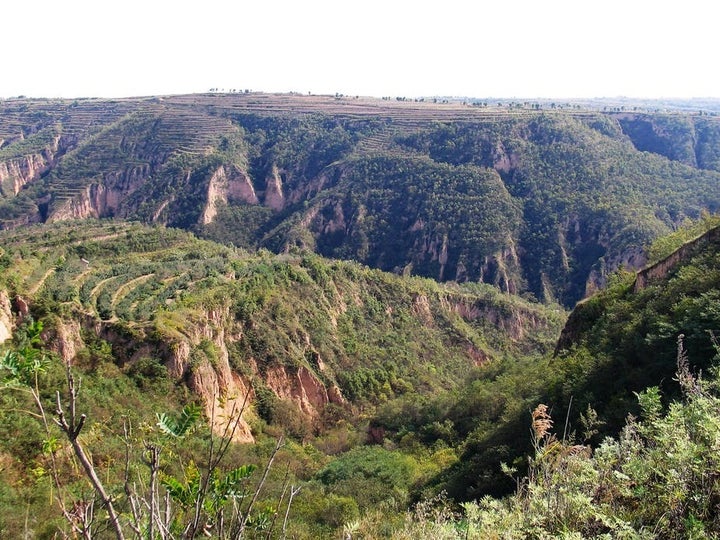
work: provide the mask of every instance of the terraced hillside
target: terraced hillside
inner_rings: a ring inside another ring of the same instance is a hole
[[[297,247],[335,258],[352,259],[383,270],[447,280],[491,283],[498,288],[570,305],[604,283],[609,272],[621,266],[631,268],[643,265],[642,248],[657,236],[669,232],[685,220],[719,208],[720,119],[709,115],[547,108],[513,105],[416,102],[398,99],[235,93],[110,100],[10,100],[0,103],[0,226],[6,229],[33,223],[92,217],[139,220],[182,228],[224,243],[250,249],[264,247],[279,253]]]
[[[352,263],[330,262],[308,252],[274,256],[267,251],[254,255],[198,239],[183,231],[134,224],[90,221],[28,227],[1,232],[3,284],[20,315],[29,307],[34,316],[46,319],[56,336],[54,347],[69,360],[88,340],[101,338],[111,342],[115,357],[128,369],[151,358],[163,363],[176,380],[184,380],[212,406],[212,400],[238,392],[266,393],[291,402],[312,419],[317,419],[328,403],[355,408],[413,391],[422,393],[459,384],[470,367],[510,354],[550,349],[564,313],[503,294],[489,286],[442,286],[426,280],[393,276]]]

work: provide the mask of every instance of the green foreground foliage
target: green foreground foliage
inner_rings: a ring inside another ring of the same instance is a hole
[[[200,240],[184,232],[127,224],[88,222],[3,232],[3,292],[29,300],[31,313],[47,325],[44,335],[56,339],[76,322],[79,342],[70,371],[47,351],[29,317],[3,353],[2,413],[0,508],[26,510],[1,512],[0,527],[40,539],[92,530],[92,538],[115,537],[107,500],[112,500],[127,537],[147,537],[150,512],[135,517],[132,494],[159,501],[149,508],[171,509],[166,538],[206,534],[223,539],[239,532],[250,538],[555,538],[711,538],[717,535],[719,409],[713,365],[718,359],[713,337],[717,330],[718,250],[714,243],[700,244],[663,275],[636,291],[632,274],[618,273],[607,290],[583,303],[572,316],[557,356],[550,357],[551,336],[563,314],[482,285],[441,285],[426,280],[388,275],[353,263],[329,261],[307,252],[249,254]],[[234,373],[252,378],[256,401],[247,413],[256,445],[230,445],[213,469],[207,456],[224,441],[201,420],[187,381],[208,367],[220,369],[223,346]],[[304,369],[326,385],[336,384],[348,401],[326,404],[312,420],[292,401],[273,392],[267,375]],[[160,350],[156,343],[186,343],[190,349],[185,377],[172,379],[162,359],[135,351]],[[109,497],[99,495],[72,443],[74,438],[87,452]],[[44,411],[66,410],[69,428],[54,424]],[[688,372],[687,355],[710,376],[706,382]],[[219,341],[206,322],[210,317],[229,339]],[[71,414],[74,388],[80,387],[79,409]],[[564,428],[551,435],[552,419],[564,419]],[[680,352],[675,353],[678,334],[684,335]]]
[[[650,249],[650,253],[668,252],[665,246],[685,237],[694,238],[704,228],[708,230],[704,240],[684,251],[685,259],[666,266],[662,275],[648,281],[642,288],[638,288],[635,274],[626,271],[616,274],[607,289],[579,304],[571,315],[561,337],[551,369],[562,372],[559,383],[550,394],[553,403],[566,403],[574,395],[574,409],[581,412],[591,405],[606,422],[605,433],[618,432],[628,412],[639,414],[632,392],[641,392],[647,387],[659,385],[668,398],[677,397],[677,387],[672,384],[675,362],[675,339],[683,334],[686,351],[700,370],[710,370],[715,353],[713,342],[720,327],[718,300],[720,293],[720,250],[718,245],[716,218],[708,219],[659,242]]]
[[[441,499],[418,506],[392,538],[481,539],[525,539],[529,538],[606,539],[710,539],[720,537],[720,465],[716,456],[720,441],[720,402],[717,373],[706,381],[690,373],[686,354],[679,340],[677,378],[683,397],[663,408],[659,388],[653,386],[637,396],[641,407],[641,418],[630,417],[618,438],[607,438],[596,448],[554,435],[547,407],[538,405],[532,416],[534,451],[527,477],[518,480],[516,495],[500,500],[486,497],[477,502],[465,503],[458,515]],[[357,538],[380,538],[384,536],[371,518],[355,525]],[[587,419],[585,437],[592,436],[592,410]]]
[[[433,393],[448,397],[470,378],[483,379],[513,366],[513,358],[539,348],[549,351],[565,313],[500,292],[488,285],[440,285],[428,280],[390,275],[349,262],[330,261],[308,252],[250,254],[199,239],[178,230],[93,221],[61,224],[3,232],[3,290],[13,302],[27,302],[31,314],[46,325],[43,335],[59,355],[73,345],[72,372],[76,381],[82,380],[78,409],[87,419],[78,438],[96,467],[103,485],[116,498],[121,522],[133,523],[131,498],[126,495],[126,452],[133,447],[130,471],[141,493],[151,493],[151,448],[159,448],[156,502],[169,493],[178,537],[195,518],[190,503],[204,481],[216,488],[227,515],[250,516],[244,535],[279,537],[290,492],[296,491],[285,533],[292,538],[332,538],[346,525],[383,506],[389,524],[397,524],[412,501],[423,496],[424,486],[458,461],[462,437],[452,437],[428,410],[423,439],[381,437],[375,446],[363,446],[379,409],[424,403]],[[57,497],[68,506],[94,500],[94,492],[51,421],[50,434],[31,412],[38,406],[13,390],[0,395],[6,430],[0,450],[7,472],[2,508],[25,508],[32,519],[7,512],[6,530],[24,530],[41,539],[70,528]],[[188,387],[193,377],[222,367],[224,361],[233,372],[251,382],[255,399],[245,414],[257,444],[229,446],[227,458],[214,476],[205,465],[214,436],[204,421],[181,440],[170,435],[193,423],[185,408],[200,399]],[[318,405],[314,417],[271,385],[273,373],[297,374],[301,368],[326,386],[337,385],[345,401]],[[63,405],[69,398],[63,364],[56,358],[37,380],[37,392],[46,411],[56,410],[56,391],[60,389]],[[238,474],[245,493],[254,490],[280,436],[285,438],[251,513],[244,510],[250,499],[241,499],[240,515],[229,512],[232,499],[221,495]],[[183,345],[189,348],[187,368],[181,377],[171,375],[162,355]],[[50,471],[49,455],[42,450],[47,439],[62,458],[59,469],[60,490]],[[94,501],[97,537],[110,534],[101,502]],[[206,523],[217,523],[213,491],[207,489]],[[22,350],[23,330],[17,328],[11,350]]]

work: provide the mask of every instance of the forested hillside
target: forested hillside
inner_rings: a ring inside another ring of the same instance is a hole
[[[0,102],[0,507],[0,537],[169,538],[546,538],[682,538],[718,535],[717,432],[718,289],[720,120],[709,113],[472,103],[247,93],[111,100],[8,100]]]
[[[557,300],[569,307],[597,287],[619,266],[638,268],[643,264],[642,246],[691,217],[718,209],[718,119],[707,115],[526,109],[289,95],[240,94],[181,96],[148,99],[55,101],[11,100],[0,103],[0,215],[3,228],[30,223],[89,217],[134,219],[184,228],[218,241],[250,249],[265,247],[277,253],[296,245],[330,257],[352,259],[383,270],[444,280],[486,282],[515,293],[529,292],[539,299]]]
[[[53,411],[55,390],[65,396],[64,365],[84,381],[80,404],[88,419],[84,441],[91,447],[113,491],[122,488],[121,453],[123,427],[128,422],[141,431],[154,424],[154,416],[196,402],[208,423],[206,437],[223,437],[223,419],[243,410],[231,437],[236,443],[255,442],[254,449],[237,450],[244,460],[260,465],[273,439],[282,436],[294,441],[283,459],[295,482],[308,481],[293,531],[313,537],[324,536],[382,500],[393,497],[398,511],[410,501],[411,493],[459,458],[455,448],[429,444],[393,452],[374,447],[360,448],[365,441],[383,442],[384,434],[371,419],[378,407],[399,407],[462,387],[469,374],[481,373],[488,364],[496,371],[527,355],[528,364],[551,350],[566,314],[560,307],[534,304],[485,284],[439,284],[431,280],[391,275],[351,262],[330,261],[310,252],[292,251],[278,256],[262,250],[254,254],[199,239],[184,231],[119,222],[67,221],[1,232],[0,334],[8,350],[52,352],[42,364],[37,383],[38,402]],[[36,407],[19,388],[26,363],[6,358],[0,370],[6,384],[2,397],[5,436],[0,455],[13,477],[3,485],[5,506],[23,505],[21,483],[43,501],[62,488],[65,503],[89,495],[71,494],[73,485],[82,485],[81,475],[61,471],[61,487],[52,483],[50,455],[42,452],[43,442],[58,437],[27,411]],[[32,510],[37,518],[48,517],[48,532],[67,525],[57,510]],[[338,515],[324,522],[320,502],[323,497],[342,505]],[[375,492],[374,483],[386,482],[386,474],[398,475],[394,492]],[[201,459],[203,445],[182,446],[183,459]],[[278,477],[264,497],[268,506],[280,494],[282,479]],[[37,321],[42,323],[41,342],[28,340]],[[328,472],[335,454],[355,451]],[[1,525],[7,532],[21,525],[7,516]],[[364,475],[364,487],[358,488],[356,474]],[[371,468],[365,473],[352,472],[363,465]],[[39,466],[47,472],[32,479]]]
[[[676,368],[677,339],[682,336],[683,346],[696,371],[711,372],[716,361],[716,334],[720,328],[717,299],[720,290],[718,219],[709,217],[694,227],[663,238],[649,252],[655,263],[638,274],[624,272],[617,274],[607,289],[578,305],[572,313],[560,338],[554,362],[558,369],[567,370],[569,379],[583,382],[570,390],[564,389],[565,401],[572,392],[580,411],[590,404],[602,414],[612,430],[621,425],[628,412],[638,413],[634,392],[639,392],[650,386],[659,386],[667,396],[677,395],[678,387],[673,378]],[[688,232],[699,233],[693,238],[688,238]]]
[[[522,417],[532,439],[527,461],[509,460],[512,437],[483,437],[491,430],[473,405],[487,407],[507,399],[508,393],[486,395],[474,401],[476,388],[486,388],[486,381],[476,381],[437,419],[457,434],[462,412],[468,412],[477,425],[465,443],[466,454],[440,478],[453,488],[455,479],[472,476],[481,487],[491,468],[482,465],[494,440],[497,461],[505,461],[501,471],[516,482],[516,493],[501,499],[471,495],[472,501],[462,505],[461,513],[439,495],[421,504],[397,526],[396,538],[558,538],[716,538],[720,529],[716,504],[720,490],[717,457],[720,412],[717,365],[720,359],[718,297],[720,289],[720,221],[707,215],[703,220],[657,241],[647,251],[653,263],[638,274],[625,271],[614,275],[608,288],[579,304],[570,315],[555,354],[536,371],[525,371],[535,378],[536,406]],[[360,535],[378,536],[377,516],[366,516],[355,529]],[[514,379],[512,387],[527,390],[519,376],[504,372],[505,384]],[[442,397],[425,410],[438,410]]]
[[[616,273],[607,289],[580,304],[570,316],[554,355],[551,350],[564,318],[558,307],[532,304],[486,285],[443,285],[424,279],[391,275],[352,263],[325,260],[309,252],[253,254],[198,239],[183,231],[109,222],[69,222],[4,231],[2,241],[3,292],[0,296],[2,334],[13,333],[2,358],[4,429],[1,457],[5,472],[0,500],[6,509],[25,505],[34,517],[29,521],[8,510],[0,522],[3,532],[24,530],[43,538],[72,524],[48,498],[71,505],[94,500],[80,470],[66,463],[62,438],[30,413],[36,405],[22,387],[28,383],[48,411],[54,410],[55,390],[68,400],[63,364],[83,383],[78,406],[88,419],[82,438],[109,487],[124,506],[134,499],[123,491],[125,451],[152,444],[180,461],[161,461],[175,528],[191,522],[192,514],[181,512],[185,482],[193,483],[194,465],[223,434],[222,418],[246,404],[232,439],[256,444],[235,446],[215,474],[236,474],[245,492],[251,492],[268,460],[276,460],[254,508],[240,506],[239,518],[248,515],[247,537],[333,537],[343,530],[369,538],[424,534],[484,538],[500,533],[511,539],[534,532],[576,531],[589,538],[622,533],[631,538],[652,538],[657,530],[681,539],[689,531],[715,531],[716,527],[709,501],[719,489],[700,472],[712,470],[717,408],[713,384],[716,353],[718,218],[707,218],[660,240],[647,250],[653,264],[641,273]],[[202,412],[207,421],[195,434],[172,441],[158,427],[173,419]],[[300,488],[287,529],[272,521],[290,484]],[[54,352],[39,364],[17,364],[7,354],[15,349],[22,358],[34,358],[33,350]],[[454,503],[510,493],[518,480],[525,488],[506,500],[485,498],[459,508]],[[201,517],[210,535],[221,536],[210,508]],[[100,514],[90,522],[98,538],[109,524]],[[131,461],[133,475],[147,480],[141,462]],[[36,320],[44,323],[40,342],[33,335]],[[24,379],[25,369],[39,369],[36,379]],[[671,478],[678,498],[665,496]],[[623,428],[629,412],[642,417]],[[415,501],[422,502],[413,515],[404,512]],[[136,523],[125,506],[123,522]],[[682,479],[672,476],[678,467],[686,467]],[[278,452],[272,441],[287,437]],[[634,482],[656,498],[647,499]],[[128,425],[140,431],[128,438]]]

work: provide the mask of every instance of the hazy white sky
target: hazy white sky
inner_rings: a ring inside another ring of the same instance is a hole
[[[0,97],[23,95],[34,97],[110,97],[199,92],[213,88],[393,96],[448,95],[482,97],[720,97],[720,72],[717,68],[717,8],[707,0],[668,2],[637,0],[498,0],[494,1],[316,0],[126,0],[115,2],[96,0],[7,0],[0,11],[2,46],[0,69]]]

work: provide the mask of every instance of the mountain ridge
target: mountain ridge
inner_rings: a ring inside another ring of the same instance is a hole
[[[110,222],[63,222],[0,232],[6,269],[0,296],[0,334],[6,342],[18,326],[31,315],[45,320],[48,341],[65,362],[72,362],[79,351],[98,339],[109,343],[119,366],[130,371],[164,365],[170,380],[186,385],[203,399],[208,418],[223,414],[244,401],[262,409],[259,398],[292,403],[311,426],[330,404],[350,409],[410,391],[429,392],[440,383],[431,373],[441,370],[449,387],[459,384],[468,368],[510,353],[550,347],[564,313],[497,292],[491,287],[440,285],[417,278],[394,276],[348,262],[329,261],[308,252],[273,256],[268,252],[250,255],[176,231]],[[244,423],[238,438],[251,441],[250,426]]]
[[[28,223],[87,217],[134,219],[184,228],[213,239],[251,249],[266,247],[278,252],[297,246],[328,256],[353,259],[384,270],[413,273],[442,280],[482,281],[549,300],[558,299],[568,306],[603,284],[608,274],[621,265],[640,268],[642,246],[704,210],[719,209],[720,160],[714,155],[720,136],[720,119],[696,114],[541,109],[291,95],[211,94],[129,100],[3,101],[0,117],[0,211],[4,228]],[[390,239],[405,239],[388,252],[386,248]]]
[[[222,436],[224,427],[215,420],[246,406],[235,439],[231,453],[244,456],[267,450],[272,438],[287,437],[287,470],[265,502],[270,509],[291,480],[303,481],[296,523],[299,538],[333,537],[357,520],[396,520],[416,500],[427,501],[444,491],[456,502],[508,493],[517,487],[508,470],[523,471],[535,441],[528,433],[529,411],[546,402],[553,417],[566,419],[562,442],[547,438],[548,459],[555,461],[552,448],[575,448],[576,427],[594,414],[601,423],[586,436],[591,443],[619,432],[628,413],[639,413],[636,395],[657,384],[672,398],[679,336],[691,363],[707,370],[717,358],[718,290],[717,218],[706,214],[718,206],[713,117],[632,112],[479,111],[455,104],[432,121],[424,104],[391,104],[382,118],[346,108],[339,115],[300,112],[288,96],[249,97],[244,110],[229,96],[188,96],[127,102],[64,103],[63,108],[31,102],[16,117],[0,115],[1,129],[23,133],[0,146],[3,176],[0,215],[7,227],[0,231],[0,336],[4,353],[21,348],[32,320],[42,321],[45,344],[60,359],[37,382],[49,407],[66,368],[89,381],[90,428],[84,432],[106,477],[122,494],[122,454],[128,447],[125,415],[147,434],[157,413],[193,402],[200,404],[210,432]],[[51,517],[44,530],[61,530],[59,509],[44,504],[52,487],[42,469],[49,464],[39,419],[24,415],[23,396],[3,392],[4,424],[0,460],[8,475],[0,485],[0,504],[26,506]],[[43,503],[25,501],[25,482]],[[566,306],[591,293],[568,315],[556,299]],[[199,439],[178,450],[190,457]],[[0,524],[20,523],[7,512]],[[679,225],[695,215],[702,218],[688,227]],[[91,214],[104,219],[69,219]]]

